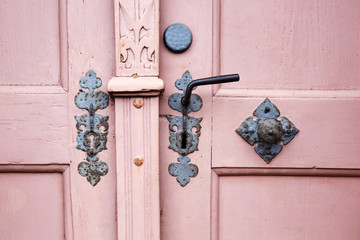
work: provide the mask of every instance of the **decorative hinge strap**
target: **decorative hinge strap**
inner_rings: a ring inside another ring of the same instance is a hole
[[[86,158],[87,162],[81,162],[78,166],[79,175],[86,177],[89,183],[94,186],[101,180],[100,176],[106,175],[108,171],[108,165],[104,162],[100,161],[98,156],[96,154],[106,149],[106,145],[109,126],[107,122],[109,117],[94,113],[100,109],[105,109],[109,104],[109,97],[107,93],[96,89],[102,86],[102,80],[96,76],[96,72],[89,70],[84,77],[80,79],[80,86],[88,91],[80,89],[75,98],[75,104],[80,109],[88,111],[88,113],[79,116],[75,116],[77,132],[77,144],[76,148],[87,153],[88,157]]]
[[[176,80],[175,85],[178,89],[183,91],[183,93],[174,93],[169,97],[168,104],[172,109],[182,113],[182,116],[176,116],[166,115],[169,122],[170,138],[169,136],[170,143],[169,148],[177,152],[181,155],[178,159],[178,163],[170,163],[168,170],[171,176],[177,177],[177,180],[182,187],[186,186],[190,181],[190,177],[196,177],[198,173],[198,167],[194,164],[190,163],[191,159],[187,155],[198,150],[199,139],[201,127],[200,123],[203,119],[188,116],[188,113],[201,110],[202,104],[202,100],[200,96],[196,94],[191,94],[189,105],[185,106],[182,103],[183,96],[188,84],[192,81],[192,75],[186,70],[181,79]]]

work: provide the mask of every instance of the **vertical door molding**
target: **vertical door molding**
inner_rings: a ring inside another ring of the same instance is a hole
[[[164,88],[164,83],[159,77],[159,0],[114,0],[115,8],[116,62],[116,76],[111,79],[108,84],[108,90],[115,99],[116,139],[116,156],[117,196],[117,217],[118,239],[123,240],[139,239],[150,240],[160,240],[159,177],[159,96]]]

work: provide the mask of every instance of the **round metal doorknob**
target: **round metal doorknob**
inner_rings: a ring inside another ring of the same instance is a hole
[[[177,53],[181,53],[185,51],[191,46],[192,40],[192,34],[190,30],[186,25],[180,23],[176,23],[167,27],[167,28],[164,33],[164,42],[166,47],[172,52]]]

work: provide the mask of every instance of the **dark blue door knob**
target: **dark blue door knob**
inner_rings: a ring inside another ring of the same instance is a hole
[[[177,53],[181,53],[185,51],[191,46],[192,40],[192,34],[190,30],[186,25],[180,23],[176,23],[167,27],[167,28],[164,33],[164,42],[166,47],[172,52]]]

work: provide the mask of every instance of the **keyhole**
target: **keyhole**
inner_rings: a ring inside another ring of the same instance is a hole
[[[90,136],[89,134],[90,146],[92,148],[94,148],[94,136],[92,133]]]
[[[270,111],[270,107],[268,106],[266,106],[264,110],[265,113],[268,113]]]
[[[187,133],[185,132],[183,132],[182,135],[181,147],[182,149],[186,149],[187,147]]]

